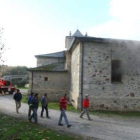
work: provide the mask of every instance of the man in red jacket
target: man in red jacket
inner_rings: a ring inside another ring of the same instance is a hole
[[[63,124],[61,123],[63,116],[64,118],[68,128],[72,126],[70,125],[68,120],[67,117],[66,112],[65,112],[67,108],[67,94],[65,94],[64,97],[61,98],[59,104],[60,110],[61,112],[59,120],[58,125],[63,126]]]
[[[86,112],[88,119],[89,120],[91,120],[91,118],[90,118],[88,109],[89,107],[89,102],[88,95],[86,94],[84,99],[83,102],[83,110],[80,116],[81,119],[85,112]]]

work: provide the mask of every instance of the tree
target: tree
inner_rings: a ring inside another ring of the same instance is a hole
[[[4,60],[2,58],[2,54],[4,53],[4,49],[5,45],[4,45],[2,40],[3,32],[4,29],[2,28],[0,28],[0,65],[3,65],[4,64]]]
[[[20,87],[26,86],[24,85],[29,83],[27,68],[28,69],[26,66],[16,66],[18,67],[13,67],[8,69],[8,67],[6,71],[5,69],[5,72],[2,73],[2,76],[19,75],[23,75],[25,77],[23,78],[15,78],[14,80],[14,77],[11,81],[11,83],[14,85],[16,85]]]
[[[27,69],[29,69],[25,66],[18,66],[16,67],[15,67],[8,69],[4,72],[3,72],[2,76],[11,75],[28,75]]]
[[[5,46],[3,42],[3,33],[4,29],[2,28],[0,28],[0,76],[4,76],[15,75],[25,75],[25,78],[20,79],[16,79],[12,82],[15,84],[21,86],[23,86],[28,83],[28,76],[27,69],[29,69],[25,66],[21,66],[13,67],[12,68],[7,66],[8,67],[5,67],[4,62],[6,62],[2,59],[2,55],[6,49],[5,50]]]
[[[27,77],[23,78],[25,79],[12,79],[11,82],[13,85],[17,85],[19,87],[24,87],[27,83],[28,85],[29,81]]]

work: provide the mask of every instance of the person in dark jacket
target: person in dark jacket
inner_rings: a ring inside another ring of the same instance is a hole
[[[16,112],[19,113],[19,109],[21,106],[21,104],[22,94],[21,94],[19,89],[18,88],[15,92],[14,96],[13,97],[14,101],[15,99],[16,107]]]
[[[63,117],[64,117],[67,127],[71,127],[71,125],[70,125],[68,120],[67,117],[66,112],[65,112],[67,108],[67,94],[65,94],[64,97],[61,98],[59,104],[60,110],[61,112],[58,124],[59,126],[63,126],[63,124],[61,122]]]
[[[34,94],[32,91],[31,94],[29,97],[27,102],[29,106],[28,115],[28,119],[31,115],[31,106],[30,105],[33,98]]]
[[[28,120],[31,122],[32,118],[34,118],[35,123],[38,123],[37,114],[37,110],[39,105],[38,94],[39,93],[36,93],[33,98],[30,105],[33,112],[31,116],[30,116]]]
[[[48,112],[48,106],[47,97],[47,93],[45,93],[43,97],[41,99],[42,110],[41,111],[41,116],[43,119],[43,114],[45,108],[46,111],[46,117],[49,118],[50,118]]]
[[[90,118],[88,109],[89,107],[89,102],[88,95],[86,94],[84,99],[83,102],[83,110],[80,116],[81,119],[85,112],[86,112],[88,119],[89,120],[91,120],[91,118]]]

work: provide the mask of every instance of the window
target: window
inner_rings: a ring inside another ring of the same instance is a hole
[[[44,77],[44,81],[48,81],[48,77]]]
[[[121,65],[121,61],[119,60],[112,60],[112,71],[111,75],[112,73],[111,77],[111,81],[114,82],[121,82],[122,78]]]

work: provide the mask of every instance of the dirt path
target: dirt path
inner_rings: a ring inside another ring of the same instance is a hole
[[[41,118],[40,117],[41,108],[39,108],[38,113],[38,123],[54,129],[60,130],[71,133],[72,134],[77,134],[79,135],[91,137],[93,140],[95,139],[108,140],[140,140],[140,120],[139,118],[135,118],[127,119],[129,118],[124,119],[117,117],[113,118],[101,117],[91,115],[92,121],[88,121],[86,118],[86,115],[84,119],[80,119],[78,113],[67,112],[67,115],[69,120],[72,125],[72,127],[71,128],[67,128],[66,125],[62,126],[57,126],[60,113],[59,111],[53,110],[50,109],[49,112],[51,119]],[[12,97],[14,96],[12,95],[7,95],[5,96],[0,96],[0,112],[13,116],[20,118],[22,117],[22,118],[27,120],[28,105],[23,103],[22,102],[22,106],[19,111],[21,112],[18,114],[16,113],[15,108],[15,103]]]

